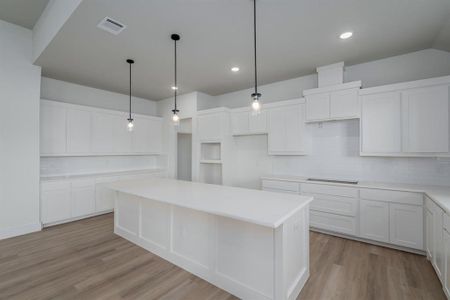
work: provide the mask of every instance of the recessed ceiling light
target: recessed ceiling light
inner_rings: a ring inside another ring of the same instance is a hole
[[[174,90],[178,90],[178,87],[174,86],[172,86],[171,89]]]
[[[353,33],[354,32],[345,32],[340,35],[340,39],[347,39],[351,37],[352,37]]]
[[[237,72],[241,69],[238,67],[232,67],[231,70],[233,72]]]

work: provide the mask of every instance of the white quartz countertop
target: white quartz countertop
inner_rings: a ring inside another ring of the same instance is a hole
[[[195,182],[191,182],[160,178],[122,181],[103,185],[114,190],[132,195],[209,213],[272,228],[276,228],[296,212],[312,201],[312,197],[263,191],[241,188],[207,184]]]
[[[397,183],[375,182],[365,181],[361,181],[356,184],[335,183],[314,181],[308,181],[307,177],[283,175],[267,175],[262,177],[262,179],[273,180],[287,181],[303,183],[321,184],[328,185],[346,186],[358,188],[365,188],[389,190],[415,192],[423,193],[430,198],[448,214],[450,214],[450,187],[427,185],[421,185]]]
[[[165,171],[162,169],[135,169],[133,170],[124,170],[112,171],[96,172],[74,173],[56,174],[52,174],[40,175],[40,178],[42,181],[51,180],[69,179],[74,178],[90,177],[113,176],[133,175],[138,174],[144,174],[161,173]]]

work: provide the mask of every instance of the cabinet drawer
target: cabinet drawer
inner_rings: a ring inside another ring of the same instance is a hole
[[[335,196],[327,195],[321,195],[306,193],[301,194],[314,197],[314,198],[310,205],[310,209],[318,211],[332,213],[349,216],[356,216],[358,211],[358,199],[352,198]]]
[[[71,184],[72,188],[93,188],[95,185],[95,178],[92,178],[88,179],[77,179],[72,181]]]
[[[267,187],[263,187],[263,191],[273,192],[280,193],[284,193],[298,195],[299,193],[297,192],[284,190],[268,188]]]
[[[66,189],[70,189],[70,185],[71,185],[70,181],[49,181],[47,182],[42,182],[41,185],[41,190],[42,192],[56,190]]]
[[[367,189],[360,189],[360,195],[361,199],[375,200],[380,201],[390,202],[394,202],[413,205],[423,205],[423,195],[420,193],[409,192],[391,191],[387,190]]]
[[[300,184],[295,182],[280,181],[274,180],[263,180],[262,183],[263,190],[269,189],[272,190],[288,191],[292,192],[299,193],[299,190]]]
[[[337,215],[323,212],[314,211],[310,211],[310,226],[319,229],[329,230],[337,233],[341,233],[356,236],[357,232],[356,218],[353,217]]]
[[[358,189],[346,187],[342,187],[329,185],[319,184],[313,184],[305,183],[300,186],[302,187],[301,188],[302,192],[307,193],[322,194],[339,196],[346,197],[352,197],[357,198],[358,196]]]

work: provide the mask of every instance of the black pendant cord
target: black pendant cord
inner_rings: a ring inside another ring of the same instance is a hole
[[[174,93],[174,107],[176,113],[177,111],[177,88],[178,90],[177,81],[177,40],[174,40],[174,88],[175,86]]]
[[[253,12],[254,40],[253,38],[254,46],[254,79],[255,83],[254,84],[254,92],[251,96],[256,100],[258,100],[261,96],[261,95],[258,91],[258,87],[257,68],[257,30],[256,11],[256,0],[253,0]]]
[[[131,94],[131,90],[132,86],[131,87],[132,81],[131,68],[131,62],[129,65],[129,120],[131,120],[132,103],[131,97],[132,98]]]
[[[133,121],[132,116],[132,64],[134,64],[134,60],[132,59],[128,59],[126,60],[129,65],[129,116],[128,121],[132,122]]]
[[[175,114],[177,114],[179,111],[177,107],[177,95],[178,91],[177,72],[177,40],[178,42],[180,40],[180,36],[177,34],[173,34],[172,33],[171,38],[174,42],[174,88],[173,86],[174,92],[174,109],[171,111]]]
[[[256,0],[253,0],[254,16],[254,70],[255,88],[255,93],[257,96],[258,92],[257,73],[257,37],[256,29],[257,31],[256,25],[257,27],[256,20]]]

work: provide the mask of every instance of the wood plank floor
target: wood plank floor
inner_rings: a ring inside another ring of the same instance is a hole
[[[168,299],[172,300],[185,299],[236,299],[235,297],[133,244],[113,234],[113,215],[109,214],[93,218],[53,227],[40,232],[0,241],[0,299]],[[311,275],[299,298],[303,300],[328,299],[409,299],[445,299],[439,282],[430,264],[425,257],[317,233],[311,232]]]

